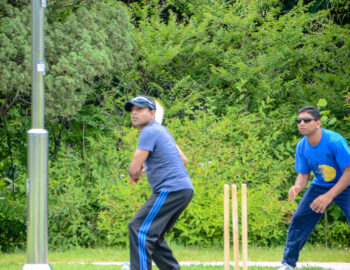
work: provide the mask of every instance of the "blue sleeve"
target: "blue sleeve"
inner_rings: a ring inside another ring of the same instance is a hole
[[[348,166],[350,165],[350,151],[349,146],[345,138],[343,138],[341,139],[336,141],[334,145],[335,149],[334,148],[335,156],[336,160],[340,167],[343,169]]]
[[[147,150],[151,152],[155,151],[154,150],[157,138],[157,134],[156,130],[155,130],[150,127],[145,127],[141,132],[139,137],[137,149],[143,150]]]
[[[297,145],[296,149],[295,162],[295,171],[300,172],[298,173],[306,174],[310,172],[311,170],[305,157],[302,152],[302,145],[300,141]]]

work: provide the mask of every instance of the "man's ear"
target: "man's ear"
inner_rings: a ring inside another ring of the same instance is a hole
[[[155,118],[156,110],[151,110],[151,114],[153,118]]]
[[[317,121],[317,125],[320,129],[322,122],[321,124],[321,120],[317,120],[316,123]]]

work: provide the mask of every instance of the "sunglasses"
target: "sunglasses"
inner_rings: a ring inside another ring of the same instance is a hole
[[[300,124],[303,120],[304,122],[305,123],[309,123],[313,120],[317,120],[316,119],[310,118],[300,118],[296,119],[297,124]]]

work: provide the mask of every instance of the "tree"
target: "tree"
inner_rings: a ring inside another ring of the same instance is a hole
[[[104,1],[54,1],[53,4],[59,5],[61,13],[48,8],[46,12],[45,35],[45,50],[46,73],[45,80],[46,118],[54,121],[57,117],[69,119],[77,113],[89,97],[93,96],[96,89],[101,84],[110,85],[112,81],[121,81],[123,75],[133,61],[134,38],[133,33],[134,29],[129,19],[126,8],[118,2]],[[0,0],[0,110],[0,159],[0,176],[14,180],[16,164],[20,164],[21,168],[25,167],[25,152],[26,136],[25,131],[30,128],[31,80],[32,65],[31,48],[31,8],[30,1],[16,1]]]

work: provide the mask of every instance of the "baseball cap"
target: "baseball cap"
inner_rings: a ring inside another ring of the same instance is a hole
[[[138,107],[141,108],[148,108],[151,110],[156,110],[156,105],[154,101],[151,97],[145,96],[137,96],[126,103],[124,107],[126,111],[131,111],[131,109],[133,105]]]

